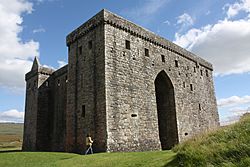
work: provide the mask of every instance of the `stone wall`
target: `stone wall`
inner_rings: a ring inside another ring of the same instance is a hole
[[[69,51],[69,64],[68,77],[69,81],[67,93],[67,134],[66,143],[67,151],[82,152],[86,149],[85,139],[88,132],[95,140],[94,148],[95,152],[106,151],[106,114],[105,101],[104,54],[104,32],[103,25],[100,21],[103,16],[102,12],[98,14],[72,33],[67,38],[67,43]]]
[[[107,118],[108,144],[108,151],[130,151],[151,150],[160,149],[159,133],[155,87],[155,80],[158,74],[163,71],[169,77],[174,89],[174,99],[172,99],[175,109],[176,115],[171,118],[176,120],[178,135],[176,142],[181,142],[187,138],[201,132],[218,126],[218,116],[212,78],[212,65],[204,60],[166,40],[120,17],[106,11],[105,16],[105,40],[105,65]],[[126,41],[131,45],[126,49]]]
[[[66,116],[67,88],[68,80],[67,78],[68,66],[66,65],[53,73],[50,80],[50,84],[49,82],[51,88],[50,92],[51,100],[50,99],[51,105],[50,104],[51,117],[48,119],[52,120],[51,123],[51,134],[50,132],[51,140],[51,150],[54,151],[65,151],[64,144],[65,144],[66,128]]]

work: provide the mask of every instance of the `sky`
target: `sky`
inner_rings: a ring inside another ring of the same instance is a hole
[[[212,63],[214,68],[214,78],[215,90],[221,124],[224,125],[237,121],[241,115],[250,111],[250,4],[250,0],[190,0],[186,1],[178,0],[128,0],[124,1],[120,0],[94,0],[90,1],[76,0],[0,0],[0,122],[23,122],[24,117],[25,97],[25,83],[24,76],[31,68],[33,60],[35,56],[39,57],[40,63],[45,66],[57,69],[61,67],[67,63],[67,57],[66,36],[72,31],[104,8],[125,18],[179,45]]]

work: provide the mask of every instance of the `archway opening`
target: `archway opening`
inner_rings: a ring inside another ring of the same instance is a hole
[[[155,86],[156,98],[157,108],[158,122],[159,130],[159,134],[161,145],[161,146],[163,150],[170,149],[176,144],[178,143],[178,134],[177,127],[176,114],[175,99],[174,88],[172,82],[164,71],[161,71],[157,76],[155,80]]]

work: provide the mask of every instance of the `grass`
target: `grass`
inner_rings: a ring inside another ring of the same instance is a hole
[[[30,167],[37,166],[35,167],[56,166],[64,167],[72,166],[79,167],[77,166],[86,167],[95,167],[99,166],[106,167],[115,166],[120,167],[139,166],[152,167],[165,166],[174,159],[175,155],[172,151],[143,152],[123,153],[102,153],[85,156],[76,154],[66,153],[40,152],[30,152],[10,151],[13,150],[21,150],[23,128],[23,124],[14,124],[0,123],[0,166],[9,167],[15,166],[16,167]]]
[[[78,167],[108,167],[112,166],[119,167],[137,167],[141,166],[146,167],[168,167],[172,166],[189,167],[224,167],[243,167],[250,166],[250,115],[246,115],[239,122],[229,126],[221,128],[215,131],[200,135],[174,147],[172,151],[139,152],[125,153],[102,153],[84,156],[79,154],[44,152],[16,152],[6,151],[0,153],[0,166],[10,167],[15,166],[29,167],[38,166],[36,167],[55,166],[65,167],[71,166]],[[5,133],[7,139],[5,140],[12,139],[9,135],[18,135],[22,131],[18,130],[12,134],[0,128],[0,134]],[[12,127],[8,130],[16,129]],[[13,140],[16,140],[14,136]]]
[[[55,167],[59,166],[62,167],[66,167],[70,166],[79,167],[113,167],[111,166],[120,167],[163,167],[167,166],[174,158],[176,154],[171,151],[157,151],[155,152],[145,152],[123,153],[102,153],[84,156],[84,155],[73,154],[67,153],[58,153],[36,152],[6,152],[0,154],[0,166],[9,167],[15,166],[16,167],[34,167],[32,166],[41,167],[48,167],[46,166]]]
[[[178,166],[188,167],[199,166],[212,166],[217,167],[221,166],[228,167],[243,167],[250,166],[250,115],[246,115],[239,122],[229,126],[221,128],[216,131],[201,135],[190,140],[182,144],[176,146],[173,150],[177,153],[176,160],[178,162]]]
[[[7,123],[0,123],[0,150],[19,150],[21,149],[22,141],[23,128],[23,124]]]

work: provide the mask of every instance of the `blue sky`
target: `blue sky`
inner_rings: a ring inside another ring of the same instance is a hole
[[[67,62],[67,49],[65,41],[66,35],[104,8],[142,26],[159,35],[193,52],[214,64],[214,77],[216,94],[221,124],[227,124],[236,120],[244,113],[250,112],[250,73],[250,0],[190,0],[185,2],[180,0],[128,0],[124,1],[112,0],[100,1],[94,0],[90,1],[72,0],[0,0],[0,121],[8,121],[23,122],[25,95],[25,89],[24,74],[30,70],[34,56],[39,56],[40,62],[45,66],[52,67],[56,69],[63,65]]]

